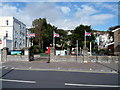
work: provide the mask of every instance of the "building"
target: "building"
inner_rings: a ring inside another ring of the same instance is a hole
[[[120,25],[117,26],[109,28],[111,29],[109,30],[114,30],[111,32],[114,32],[114,55],[120,55]]]
[[[26,27],[26,47],[30,47],[34,44],[32,43],[30,38],[31,38],[29,34],[31,34],[30,27]]]
[[[94,32],[94,34],[96,37],[96,42],[98,46],[98,49],[107,49],[107,45],[113,42],[113,36],[110,35],[109,32],[105,31],[96,31],[98,32]]]
[[[0,49],[4,48],[5,47],[9,48],[9,50],[19,50],[25,47],[26,47],[26,25],[14,17],[0,17],[0,43],[1,41],[0,45]]]

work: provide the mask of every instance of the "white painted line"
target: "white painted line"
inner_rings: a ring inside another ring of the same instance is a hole
[[[3,68],[6,69],[8,69],[8,67]]]
[[[0,81],[6,81],[11,82],[15,82],[28,83],[36,83],[36,81],[28,81],[18,80],[14,80],[4,79],[0,79]]]
[[[3,68],[7,66],[2,66]]]
[[[120,86],[116,85],[95,85],[83,84],[75,84],[69,83],[65,83],[66,86],[83,86],[96,87],[120,87]]]
[[[30,70],[32,67],[29,67]]]
[[[13,69],[15,69],[15,67],[10,68]]]

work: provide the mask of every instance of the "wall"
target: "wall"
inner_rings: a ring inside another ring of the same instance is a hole
[[[8,40],[11,40],[11,48],[10,46],[9,50],[18,50],[24,48],[26,44],[26,25],[20,21],[13,17],[0,17],[0,39],[1,39],[3,43],[1,44],[0,45],[0,49],[3,49],[3,47],[6,47],[8,43],[7,44],[6,39]],[[6,33],[8,33],[8,37],[5,39],[3,39],[6,35]],[[16,48],[15,46],[16,44]]]
[[[13,17],[0,17],[0,39],[2,40],[2,44],[0,44],[0,49],[3,49],[4,46],[5,48],[7,44],[6,43],[6,39],[4,38],[6,35],[7,32],[8,34],[7,40],[8,39],[9,40],[13,40],[13,36],[12,38],[13,32]],[[8,20],[8,23],[5,21]],[[12,49],[11,47],[10,49]],[[12,42],[11,41],[11,43],[12,43]]]
[[[94,62],[92,63],[96,62],[107,63],[115,62],[118,61],[118,56],[77,56],[79,57],[73,56],[55,56],[56,61],[69,61],[67,62],[71,61],[84,62],[85,61],[90,62]]]
[[[14,56],[10,55],[7,55],[7,61],[28,61],[28,56],[26,55],[12,55]]]
[[[120,38],[119,40],[120,36],[120,29],[118,29],[114,31],[114,54],[116,55],[120,55]]]
[[[14,21],[13,24],[14,22],[14,27],[13,32],[14,30],[14,36],[13,34],[14,38],[13,36],[14,44],[14,50],[19,50],[25,47],[26,43],[26,25],[21,22],[15,18],[14,17]]]

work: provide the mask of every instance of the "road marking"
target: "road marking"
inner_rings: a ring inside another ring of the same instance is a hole
[[[96,85],[84,84],[75,84],[69,83],[65,83],[66,86],[83,86],[96,87],[120,87],[120,86],[116,85]]]
[[[0,81],[6,81],[11,82],[15,82],[28,83],[36,83],[36,81],[28,81],[18,80],[14,80],[4,79],[0,79]]]
[[[44,69],[34,68],[36,69],[32,68],[31,69],[25,68],[15,68],[15,70],[27,70],[40,71],[56,71],[69,72],[78,72],[91,73],[100,73],[113,74],[119,74],[116,72],[104,72],[92,71],[84,71],[80,70],[82,71],[78,70],[70,70],[58,69],[59,68],[55,69]]]
[[[13,69],[15,69],[15,67],[10,68]]]
[[[6,69],[8,69],[8,67],[3,68]]]
[[[32,67],[29,67],[30,70]]]

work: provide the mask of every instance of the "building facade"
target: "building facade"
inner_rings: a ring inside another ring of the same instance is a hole
[[[93,34],[96,36],[96,42],[98,46],[98,49],[106,49],[108,44],[111,44],[109,43],[113,42],[113,36],[110,36],[109,32],[104,32],[98,31]]]
[[[0,41],[1,41],[0,45],[0,49],[3,49],[5,47],[9,48],[9,50],[19,50],[25,47],[26,47],[26,25],[17,19],[13,17],[0,17]]]
[[[114,54],[116,55],[120,55],[120,26],[118,27],[116,26],[112,32],[114,32]]]

